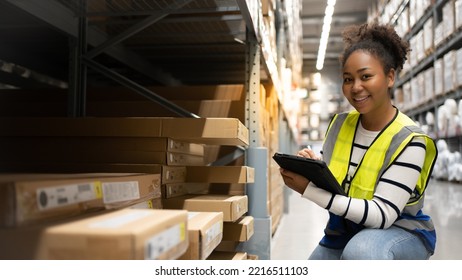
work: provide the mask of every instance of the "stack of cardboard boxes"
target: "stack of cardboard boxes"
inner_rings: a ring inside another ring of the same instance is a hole
[[[244,153],[225,165],[215,166],[218,160],[249,145],[249,130],[244,126],[245,106],[245,94],[243,85],[220,86],[156,88],[156,92],[178,104],[186,107],[203,118],[176,118],[168,114],[160,105],[144,100],[134,93],[122,88],[89,90],[88,117],[78,118],[41,114],[16,111],[0,119],[0,149],[3,155],[0,161],[1,172],[13,172],[17,174],[12,177],[6,177],[1,190],[6,201],[0,209],[1,215],[5,220],[0,232],[18,242],[13,232],[24,230],[29,226],[38,227],[45,236],[39,240],[48,240],[48,231],[42,228],[49,223],[65,226],[71,219],[84,224],[87,214],[93,219],[100,215],[113,214],[128,208],[155,208],[158,216],[162,216],[162,211],[177,211],[190,213],[183,217],[188,246],[171,254],[161,257],[187,259],[202,259],[224,257],[222,253],[232,251],[229,259],[253,257],[243,252],[234,252],[238,244],[249,240],[253,234],[253,218],[246,215],[248,208],[248,199],[246,195],[246,183],[254,183],[254,169],[245,165]],[[268,91],[262,85],[261,92],[262,96],[259,145],[269,147],[269,155],[277,151],[277,128],[278,114],[277,97],[274,90]],[[277,175],[269,175],[267,206],[273,219],[273,233],[282,214],[282,183],[272,181]],[[41,254],[35,255],[26,254],[25,258],[59,258],[59,254]],[[12,97],[7,90],[6,95],[10,101],[23,95],[30,96],[28,92],[18,91],[16,97]],[[91,258],[87,255],[76,254],[76,258]],[[143,258],[154,258],[155,254],[145,254]],[[27,98],[21,100],[33,103],[35,98]],[[276,174],[272,165],[267,172]],[[35,222],[29,223],[31,217],[37,217]],[[102,258],[114,258],[113,254],[106,257],[97,255]],[[56,92],[51,92],[53,103]],[[42,106],[55,106],[46,102]],[[26,181],[29,187],[22,187]],[[71,258],[68,253],[64,258]]]

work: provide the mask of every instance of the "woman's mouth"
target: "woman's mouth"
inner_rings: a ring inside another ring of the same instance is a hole
[[[370,96],[364,96],[360,97],[354,97],[353,100],[357,103],[362,103],[366,101],[369,97]]]

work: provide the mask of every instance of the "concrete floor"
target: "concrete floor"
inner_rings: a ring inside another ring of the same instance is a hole
[[[283,217],[272,239],[271,250],[271,258],[275,260],[306,260],[323,235],[323,230],[328,217],[327,212],[310,201],[300,197],[301,196],[287,189],[287,212]],[[427,191],[425,203],[424,212],[432,217],[437,231],[437,245],[435,254],[431,258],[431,260],[462,260],[462,184],[449,182],[432,180]]]

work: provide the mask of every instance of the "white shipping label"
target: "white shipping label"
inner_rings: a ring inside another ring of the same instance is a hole
[[[103,202],[106,204],[124,201],[132,200],[140,198],[139,186],[137,181],[130,181],[128,182],[112,182],[102,183],[103,198]]]
[[[164,253],[169,251],[183,241],[185,237],[185,223],[180,223],[148,239],[145,244],[145,260],[153,260],[158,258]]]
[[[205,244],[208,244],[213,241],[216,237],[222,233],[222,224],[221,222],[217,222],[210,228],[206,231],[205,236]]]
[[[37,203],[39,210],[45,210],[79,203],[92,200],[99,198],[98,194],[100,186],[100,182],[90,182],[86,183],[83,183],[59,186],[55,187],[45,188],[40,188],[36,190]]]

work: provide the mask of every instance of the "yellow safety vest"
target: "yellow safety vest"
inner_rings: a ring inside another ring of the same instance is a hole
[[[424,192],[431,174],[437,155],[437,150],[434,140],[425,134],[409,117],[398,111],[395,117],[379,134],[370,146],[363,157],[358,166],[355,173],[351,178],[348,196],[355,198],[367,199],[368,200],[372,199],[379,180],[382,175],[401,153],[414,137],[424,137],[426,146],[426,155],[424,164],[414,193],[411,197],[407,204],[409,206],[418,203]],[[356,111],[335,115],[329,126],[323,146],[323,157],[332,172],[339,183],[343,186],[348,174],[349,164],[351,157],[354,139],[360,118],[360,114]]]

